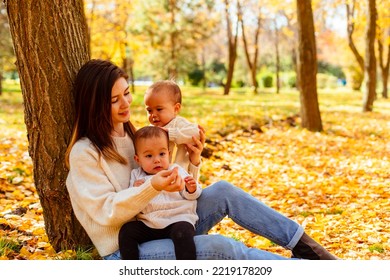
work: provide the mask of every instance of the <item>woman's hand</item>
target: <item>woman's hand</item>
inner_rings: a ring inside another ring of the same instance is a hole
[[[198,124],[199,130],[200,139],[198,139],[194,136],[192,137],[194,144],[186,144],[189,155],[190,162],[197,167],[200,163],[201,155],[204,145],[205,141],[205,131],[203,127],[199,125]]]
[[[151,181],[152,187],[159,191],[160,191],[164,190],[170,192],[180,191],[184,189],[185,185],[184,181],[178,173],[178,168],[176,167],[171,170],[164,170],[159,172],[152,177]]]

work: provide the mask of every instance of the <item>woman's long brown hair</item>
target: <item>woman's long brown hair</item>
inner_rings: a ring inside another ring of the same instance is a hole
[[[115,160],[123,164],[127,163],[127,159],[120,155],[115,148],[111,134],[113,127],[111,116],[111,91],[116,81],[120,78],[128,79],[128,75],[119,67],[109,61],[97,59],[92,59],[82,66],[77,75],[73,91],[75,103],[75,120],[71,139],[67,149],[65,157],[67,166],[69,167],[69,158],[70,152],[74,144],[80,139],[84,137],[88,138],[96,148],[99,154],[109,159]],[[124,124],[125,131],[133,138],[136,129],[130,121]]]

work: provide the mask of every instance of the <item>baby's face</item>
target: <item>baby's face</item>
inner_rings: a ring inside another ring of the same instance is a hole
[[[173,119],[177,116],[180,108],[180,104],[174,102],[172,98],[168,92],[160,92],[158,93],[149,93],[145,95],[144,100],[146,108],[148,115],[149,122],[154,126],[163,127],[169,123]]]
[[[162,170],[167,170],[169,167],[169,157],[168,142],[165,137],[152,137],[154,138],[143,139],[139,139],[139,142],[137,144],[137,154],[135,157],[135,159],[145,172],[149,174],[153,175],[157,173]]]

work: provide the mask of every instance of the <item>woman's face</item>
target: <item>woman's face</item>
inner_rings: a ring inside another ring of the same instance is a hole
[[[125,78],[119,78],[115,83],[112,89],[111,94],[111,115],[114,131],[118,133],[123,133],[123,123],[128,122],[130,118],[130,105],[132,101],[132,96],[130,93],[128,84]]]

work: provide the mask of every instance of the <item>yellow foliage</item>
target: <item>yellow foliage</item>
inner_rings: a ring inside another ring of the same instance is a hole
[[[23,246],[20,251],[19,254],[20,256],[25,258],[27,259],[32,255],[27,248]]]
[[[348,94],[340,95],[337,102],[330,98],[323,101],[322,115],[324,131],[320,133],[312,133],[300,128],[289,126],[283,119],[283,115],[274,113],[278,119],[270,123],[260,125],[262,132],[246,131],[239,128],[224,136],[216,135],[207,135],[212,141],[205,146],[213,151],[212,157],[203,159],[201,174],[204,187],[222,179],[233,183],[281,213],[301,224],[307,233],[337,256],[347,259],[390,259],[390,144],[390,100],[376,100],[383,113],[362,114],[355,111],[347,111],[343,105],[352,101],[339,102],[345,98],[351,98]],[[45,233],[42,209],[33,183],[31,160],[25,156],[27,149],[25,136],[16,137],[13,133],[0,140],[0,235],[17,241],[22,246],[18,253],[2,255],[0,259],[62,259],[74,257],[75,251],[54,252]],[[262,249],[289,257],[292,253],[277,245],[242,228],[226,217],[211,230],[210,234],[217,233],[237,239],[249,246]],[[212,115],[210,119],[205,117],[206,131],[218,118]],[[13,180],[21,175],[23,179]]]

